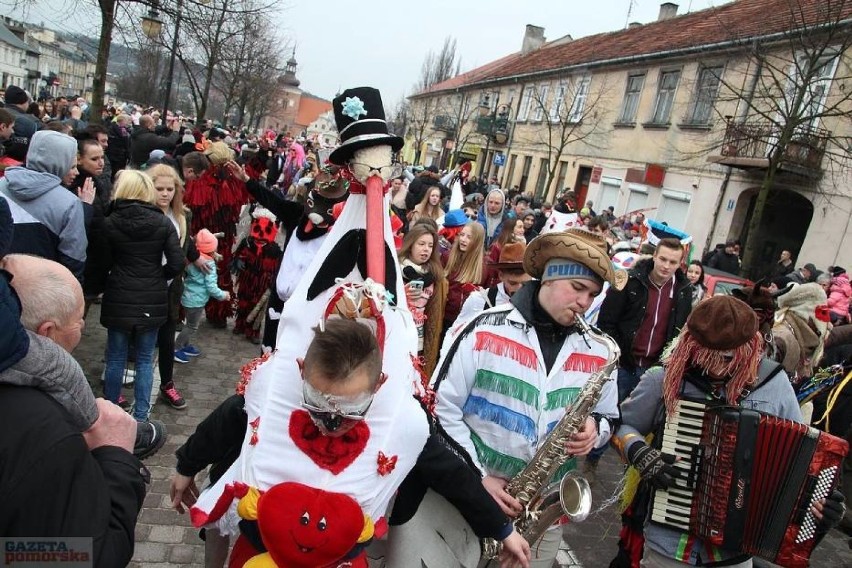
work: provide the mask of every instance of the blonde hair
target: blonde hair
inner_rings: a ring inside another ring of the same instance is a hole
[[[449,279],[463,283],[481,284],[483,273],[483,250],[485,235],[485,231],[481,224],[476,221],[470,221],[462,228],[470,228],[472,233],[467,251],[461,252],[460,247],[459,235],[456,236],[447,261],[446,274]]]
[[[419,203],[414,207],[414,211],[420,216],[427,217],[437,221],[444,213],[440,206],[441,200],[441,191],[439,187],[435,186],[431,186],[426,191],[420,203]],[[429,197],[433,191],[438,191],[439,199],[438,204],[432,206],[429,202]]]
[[[156,203],[157,194],[152,180],[149,176],[142,172],[137,170],[122,170],[116,178],[114,197],[115,200],[122,199],[128,199],[144,201],[152,205]]]
[[[166,177],[173,181],[175,189],[173,198],[170,204],[170,209],[173,215],[178,222],[180,243],[184,245],[187,234],[187,222],[186,215],[187,209],[183,202],[183,198],[184,184],[177,172],[173,167],[167,164],[157,164],[144,171],[155,184],[158,177]]]

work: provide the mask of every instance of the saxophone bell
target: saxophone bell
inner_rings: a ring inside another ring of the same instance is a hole
[[[585,520],[591,512],[592,500],[592,496],[590,486],[588,482],[585,478],[575,475],[569,473],[563,477],[559,485],[559,498],[563,513],[573,522],[581,522]]]

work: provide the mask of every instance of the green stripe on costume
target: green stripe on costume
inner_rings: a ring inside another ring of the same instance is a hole
[[[681,561],[685,561],[685,554],[687,550],[689,544],[690,536],[688,533],[683,533],[679,540],[677,549],[675,559]]]
[[[525,467],[526,463],[522,460],[502,453],[492,448],[486,444],[472,431],[470,433],[471,439],[476,449],[480,462],[489,469],[499,472],[507,478],[513,477]]]
[[[548,393],[545,408],[545,410],[551,410],[559,408],[565,408],[576,399],[580,391],[580,387],[565,387]]]
[[[577,460],[572,457],[565,462],[557,471],[552,480],[553,481],[559,481],[568,473],[576,470]]]
[[[532,385],[519,379],[507,375],[484,369],[478,369],[475,376],[474,387],[487,391],[498,393],[503,395],[523,402],[537,409],[539,408],[539,390]]]

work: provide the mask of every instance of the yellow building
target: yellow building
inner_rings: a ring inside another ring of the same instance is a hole
[[[546,43],[543,28],[528,25],[521,50],[412,96],[407,140],[409,160],[420,143],[420,162],[450,165],[458,149],[479,160],[474,172],[497,178],[502,188],[517,188],[551,202],[563,189],[572,189],[598,211],[612,205],[618,215],[647,209],[646,215],[692,234],[698,252],[733,237],[747,244],[754,207],[764,209],[757,229],[755,268],[768,271],[782,250],[791,250],[799,266],[810,261],[823,271],[830,265],[848,266],[852,204],[848,165],[852,85],[849,81],[852,34],[852,4],[820,0],[739,0],[721,6],[679,16],[677,4],[663,3],[655,23],[629,25],[626,29],[573,40],[570,36]],[[429,117],[418,132],[418,117]]]

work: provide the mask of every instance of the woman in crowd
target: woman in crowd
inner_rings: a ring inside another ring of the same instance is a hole
[[[485,231],[482,225],[475,221],[470,221],[464,227],[454,242],[449,255],[445,272],[449,283],[444,315],[443,333],[455,322],[464,302],[470,294],[477,289],[482,280],[483,268],[483,256],[482,251],[485,235]]]
[[[116,179],[115,197],[104,223],[104,245],[105,265],[109,270],[102,305],[100,322],[107,330],[107,346],[104,396],[111,401],[118,404],[129,346],[132,341],[136,351],[135,401],[132,416],[139,421],[148,421],[153,377],[153,356],[159,328],[166,322],[168,311],[168,281],[179,274],[185,262],[178,235],[172,223],[157,206],[157,194],[151,178],[143,172],[125,169]]]
[[[184,253],[191,262],[197,260],[199,256],[192,240],[187,237],[191,215],[191,211],[183,205],[183,183],[175,168],[165,164],[158,164],[145,171],[153,181],[157,197],[156,205],[165,215],[177,231],[179,242]],[[180,318],[180,301],[183,291],[183,269],[181,273],[174,277],[168,286],[168,309],[165,322],[159,329],[157,339],[159,357],[158,362],[160,374],[160,395],[163,400],[175,409],[184,409],[188,405],[174,384],[174,358],[176,325]]]
[[[423,217],[427,217],[437,222],[443,217],[444,213],[440,206],[441,202],[441,191],[439,187],[433,186],[426,191],[422,199],[408,215],[409,224],[413,224],[419,219]]]
[[[512,218],[508,218],[503,220],[497,237],[490,247],[486,256],[483,271],[482,288],[489,288],[498,284],[500,280],[498,270],[494,269],[492,265],[499,262],[500,253],[505,244],[511,242],[523,242],[516,239],[515,230],[516,224],[522,224],[522,221]]]
[[[704,284],[704,270],[700,260],[694,260],[690,262],[686,275],[693,288],[692,295],[692,304],[693,310],[707,295],[707,290]]]
[[[112,186],[102,175],[104,170],[104,151],[96,139],[83,139],[78,142],[78,174],[69,188],[76,195],[84,194],[84,187],[94,187],[93,201],[89,204],[84,201],[84,208],[86,212],[86,230],[88,242],[83,288],[87,311],[92,302],[103,292],[103,277],[98,276],[105,274],[103,255],[103,228],[105,213],[109,206]]]
[[[405,286],[408,303],[418,329],[419,355],[423,357],[423,371],[430,376],[437,362],[439,351],[444,309],[447,293],[447,282],[440,259],[437,232],[426,223],[415,223],[405,237],[398,256]]]

